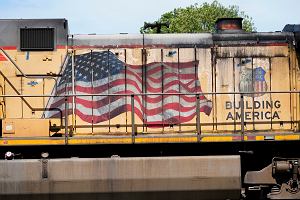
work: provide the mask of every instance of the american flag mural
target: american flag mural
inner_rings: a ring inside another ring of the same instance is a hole
[[[123,113],[131,110],[131,97],[123,94],[158,93],[200,93],[200,107],[200,111],[209,115],[211,111],[212,105],[211,101],[207,100],[205,96],[201,94],[201,89],[198,77],[198,62],[193,61],[189,62],[176,63],[168,62],[157,62],[149,63],[145,66],[137,65],[130,65],[123,62],[113,53],[109,51],[95,51],[75,56],[75,94],[120,94],[120,96],[76,96],[75,101],[75,114],[87,123],[98,123],[106,121],[115,117]],[[195,95],[152,95],[148,96],[134,96],[135,114],[146,124],[177,124],[187,122],[196,117],[196,99]],[[56,87],[53,90],[53,95],[72,94],[72,63],[70,58],[62,72],[62,76],[58,79]],[[65,113],[65,97],[51,97],[48,102],[47,108],[59,108]],[[50,112],[45,112],[45,118],[58,117],[60,113]],[[68,98],[69,115],[72,110],[72,98]],[[142,72],[144,66],[146,71]]]

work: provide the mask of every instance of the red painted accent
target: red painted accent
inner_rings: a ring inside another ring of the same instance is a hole
[[[288,43],[271,43],[267,45],[265,46],[288,46]]]
[[[255,141],[256,140],[256,136],[247,136],[248,141]]]
[[[234,141],[241,141],[242,140],[242,136],[233,136],[232,139]],[[247,140],[250,141],[256,141],[256,136],[247,136]],[[246,140],[246,135],[245,138]]]
[[[258,43],[254,44],[254,43],[252,44],[238,44],[232,45],[234,44],[223,45],[218,46],[220,47],[252,47],[267,46],[288,46],[288,43]]]
[[[172,45],[156,44],[147,45],[147,44],[143,46],[144,45],[138,45],[134,44],[132,45],[95,45],[93,46],[89,45],[73,46],[57,45],[56,48],[59,49],[63,49],[67,48],[74,49],[96,49],[98,48],[105,49],[103,48],[108,49],[119,48],[117,49],[124,48],[151,48],[163,48],[176,47],[176,45]],[[288,43],[260,43],[256,44],[249,44],[231,45],[233,44],[227,45],[223,45],[225,46],[229,46],[233,47],[238,46],[288,46]],[[17,47],[15,46],[2,46],[1,48],[5,50],[17,50]]]
[[[74,49],[95,49],[99,48],[103,49],[103,48],[107,49],[118,48],[143,48],[143,45],[96,45],[92,46],[86,45],[82,45],[80,46],[69,46],[69,48]]]
[[[15,50],[18,48],[15,46],[2,46],[1,48],[5,50]]]
[[[17,50],[17,47],[15,46],[2,46],[1,48],[5,50]],[[57,45],[56,48],[59,49],[64,49],[68,46],[64,45]]]
[[[92,46],[90,45],[72,46],[68,46],[68,48],[73,49],[98,49],[96,48],[104,49],[108,49],[119,48],[117,49],[124,48],[151,48],[168,48],[172,47],[172,48],[176,47],[176,44],[169,45],[159,44],[153,44],[149,45],[145,44],[147,45],[142,46],[144,45],[96,45]],[[245,44],[231,45],[233,44],[225,45],[221,45],[224,46],[234,47],[245,46],[288,46],[288,43],[257,43],[255,44]]]
[[[232,139],[234,141],[241,141],[242,137],[241,139],[241,136],[233,136]]]
[[[64,49],[68,47],[65,45],[58,45],[57,44],[56,49]]]
[[[7,61],[6,57],[4,56],[0,53],[0,61]]]

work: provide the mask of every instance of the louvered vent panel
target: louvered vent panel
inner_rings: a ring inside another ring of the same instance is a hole
[[[25,51],[47,51],[54,50],[54,28],[21,28],[20,31],[20,50]]]

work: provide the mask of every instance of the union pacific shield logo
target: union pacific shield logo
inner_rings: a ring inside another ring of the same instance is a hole
[[[253,70],[254,76],[254,92],[266,92],[267,90],[267,84],[265,78],[265,74],[266,74],[265,70],[261,67],[258,67]],[[261,96],[265,94],[266,93],[258,93],[260,94],[255,94],[255,96]]]
[[[264,95],[267,90],[267,84],[265,78],[266,71],[261,67],[257,67],[252,69],[251,64],[251,59],[247,59],[242,61],[243,62],[237,66],[241,66],[239,75],[240,80],[239,85],[239,91],[243,93],[254,93],[259,92],[258,94],[254,94],[255,98],[256,97]],[[245,96],[252,96],[252,94],[245,94]]]

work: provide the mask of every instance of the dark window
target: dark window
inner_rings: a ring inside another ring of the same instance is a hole
[[[21,28],[20,31],[20,50],[25,51],[35,50],[40,51],[45,51],[54,50],[54,28]]]

